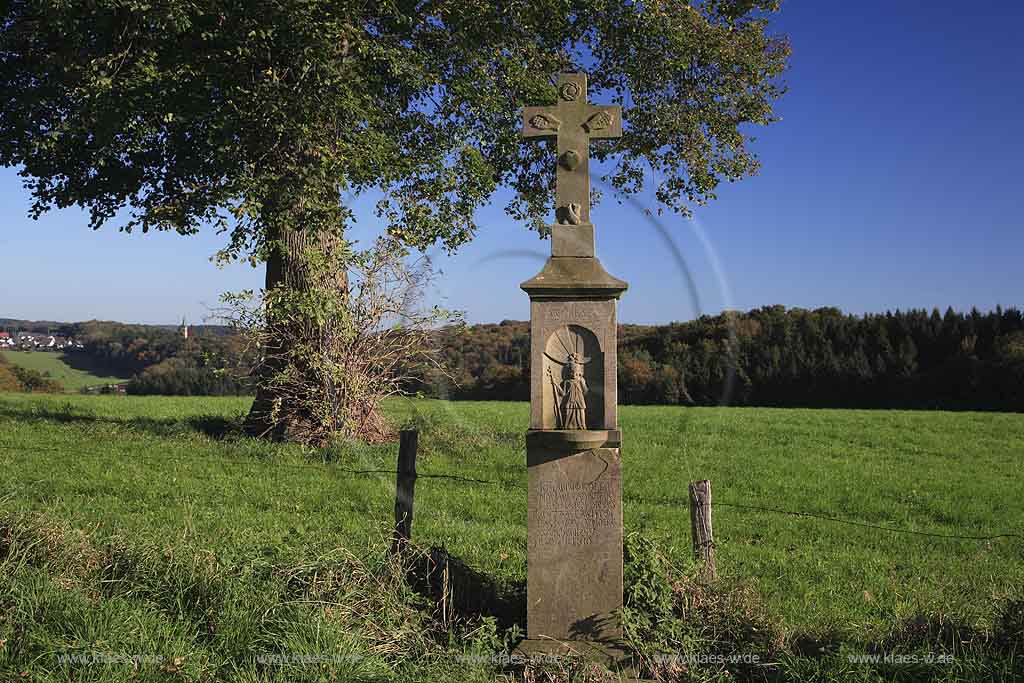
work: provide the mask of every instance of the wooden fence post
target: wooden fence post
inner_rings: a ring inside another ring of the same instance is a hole
[[[395,520],[395,528],[391,552],[400,553],[411,539],[416,471],[415,465],[418,443],[418,432],[414,430],[401,430],[396,483]]]
[[[703,570],[706,577],[712,579],[716,578],[715,552],[712,527],[711,512],[711,484],[707,479],[689,483],[689,489],[691,520],[691,533],[695,559],[703,564]]]

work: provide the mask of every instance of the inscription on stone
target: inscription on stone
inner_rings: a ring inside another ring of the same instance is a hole
[[[617,493],[617,482],[609,480],[586,483],[545,483],[537,486],[538,506],[540,524],[536,534],[531,529],[529,546],[581,546],[590,545],[605,538],[609,529],[614,529],[619,520],[614,509],[608,504]]]
[[[598,304],[594,304],[586,302],[576,302],[564,306],[548,308],[544,310],[544,316],[546,320],[554,322],[577,321],[593,321],[606,319],[608,317],[605,308]]]
[[[601,448],[557,454],[543,443],[528,437],[529,492],[528,503],[527,629],[531,639],[590,640],[613,640],[621,636],[621,628],[614,612],[622,606],[623,565],[622,550],[621,461],[618,448]]]

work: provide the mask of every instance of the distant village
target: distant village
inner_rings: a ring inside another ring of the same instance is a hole
[[[82,343],[72,338],[42,333],[16,332],[12,334],[8,332],[0,332],[0,349],[15,350],[64,351],[85,348]]]

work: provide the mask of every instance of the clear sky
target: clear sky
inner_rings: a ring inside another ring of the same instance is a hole
[[[748,309],[771,304],[810,308],[832,305],[856,313],[902,308],[1024,306],[1024,199],[1022,113],[1024,109],[1024,51],[1020,42],[1024,4],[1016,2],[787,0],[774,29],[789,36],[794,50],[786,80],[790,91],[777,106],[782,122],[754,131],[763,168],[759,176],[722,187],[716,202],[697,210],[695,220],[646,218],[643,209],[656,206],[649,194],[620,206],[608,199],[594,209],[599,256],[609,272],[631,283],[619,306],[622,322],[656,323],[686,320],[725,308]],[[221,292],[261,286],[262,272],[241,264],[218,270],[208,259],[224,240],[211,232],[187,239],[174,234],[124,235],[112,227],[93,233],[79,210],[53,212],[34,222],[26,216],[29,200],[14,169],[0,169],[0,317],[73,321],[97,318],[150,323],[201,322]],[[539,271],[549,244],[503,215],[501,199],[480,210],[481,233],[453,257],[432,253],[443,274],[432,296],[465,311],[471,323],[529,318],[528,299],[517,285]],[[371,236],[375,225],[371,211],[362,210],[357,235]]]

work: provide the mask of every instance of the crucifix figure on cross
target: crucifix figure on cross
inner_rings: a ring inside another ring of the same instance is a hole
[[[523,120],[522,136],[527,139],[541,138],[555,136],[557,143],[556,207],[556,222],[560,225],[590,224],[589,142],[591,138],[617,138],[622,136],[621,107],[595,105],[587,103],[587,79],[585,74],[560,74],[558,80],[558,102],[555,106],[525,107],[522,114]]]

